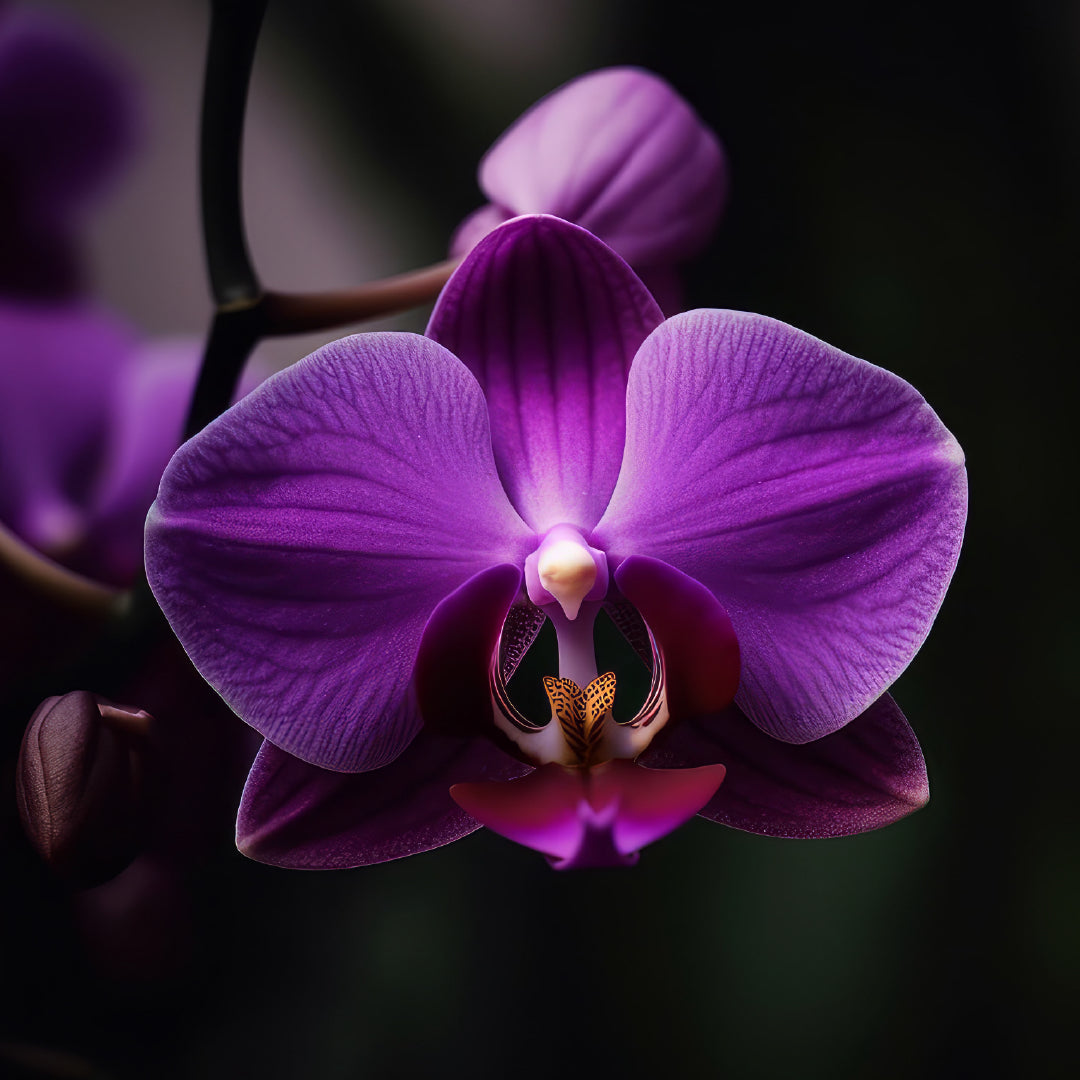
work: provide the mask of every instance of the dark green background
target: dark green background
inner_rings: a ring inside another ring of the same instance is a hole
[[[434,854],[344,874],[289,873],[249,863],[229,848],[225,822],[220,857],[198,870],[195,940],[179,975],[139,985],[93,974],[60,919],[61,902],[15,902],[5,973],[4,1032],[14,1039],[74,1050],[117,1076],[227,1078],[710,1076],[741,1078],[1043,1077],[1073,1075],[1078,893],[1074,808],[1077,766],[1075,472],[1077,183],[1080,178],[1080,15],[1073,3],[695,4],[675,0],[598,5],[574,50],[547,69],[496,84],[476,65],[456,72],[469,94],[450,95],[408,25],[372,5],[271,0],[265,43],[284,52],[295,92],[315,96],[337,134],[340,168],[349,169],[350,145],[375,155],[414,224],[408,242],[416,262],[440,258],[450,229],[478,202],[474,165],[494,136],[537,96],[586,68],[636,62],[667,76],[720,134],[730,154],[734,193],[717,240],[690,271],[691,302],[775,315],[901,375],[923,392],[967,451],[971,486],[970,529],[954,583],[927,645],[893,690],[925,746],[933,799],[924,811],[877,834],[819,842],[778,841],[739,833],[699,820],[647,851],[634,872],[554,874],[538,856],[484,832]]]

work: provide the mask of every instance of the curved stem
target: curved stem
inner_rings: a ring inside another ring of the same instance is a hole
[[[122,594],[115,590],[84,577],[59,565],[27,545],[7,530],[0,526],[0,565],[11,571],[21,583],[43,598],[56,602],[64,609],[74,612],[106,616],[113,612]]]
[[[260,289],[248,250],[242,205],[241,163],[245,109],[255,48],[268,0],[211,0],[211,21],[203,95],[200,134],[200,172],[203,234],[212,294],[218,308],[258,298]]]
[[[262,328],[265,335],[283,335],[328,329],[406,310],[424,303],[436,297],[461,260],[453,259],[418,270],[394,276],[351,289],[308,294],[294,294],[266,291],[260,303],[265,321]]]

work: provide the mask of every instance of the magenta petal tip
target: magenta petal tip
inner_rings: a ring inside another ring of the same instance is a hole
[[[523,778],[505,783],[482,782],[453,785],[449,793],[461,808],[500,835],[545,854],[555,869],[590,868],[636,864],[638,850],[674,830],[701,810],[717,791],[725,775],[724,765],[710,765],[692,769],[650,770],[621,759],[586,770],[547,765]]]

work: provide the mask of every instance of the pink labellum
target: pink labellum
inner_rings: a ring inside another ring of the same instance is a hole
[[[722,764],[689,769],[646,769],[624,760],[613,760],[587,770],[545,765],[522,779],[505,782],[456,783],[450,790],[452,798],[468,813],[498,834],[545,854],[557,870],[635,864],[640,849],[674,830],[702,809],[719,788],[726,770]]]

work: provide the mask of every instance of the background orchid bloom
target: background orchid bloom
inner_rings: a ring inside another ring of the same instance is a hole
[[[442,294],[425,337],[372,333],[332,343],[270,381],[183,446],[168,467],[146,527],[147,571],[155,596],[196,666],[236,712],[266,738],[247,783],[238,823],[239,846],[254,857],[290,866],[354,866],[436,847],[485,823],[566,863],[622,861],[696,811],[740,827],[786,835],[832,835],[882,825],[926,801],[925,771],[914,735],[884,692],[924,640],[955,566],[963,529],[967,486],[960,449],[922,398],[904,381],[770,318],[727,311],[694,311],[667,321],[626,263],[587,231],[553,217],[522,217],[497,228],[466,258]],[[592,720],[576,727],[563,714],[584,715],[598,666],[593,622],[606,604],[638,655],[614,672],[614,706],[593,694]],[[548,716],[524,716],[514,701],[514,678],[546,620],[558,636],[558,670],[547,672]],[[653,799],[641,778],[652,762],[714,771],[677,807],[678,785]],[[619,685],[636,662],[648,671],[649,692],[619,722]],[[607,762],[621,776],[610,799],[588,779]],[[599,830],[605,858],[587,857]]]
[[[0,260],[0,523],[34,548],[83,575],[116,586],[129,586],[141,568],[141,523],[165,464],[180,439],[184,414],[197,371],[199,348],[195,343],[141,343],[133,329],[86,299],[83,236],[87,210],[128,159],[137,128],[134,91],[117,61],[73,24],[57,17],[9,9],[0,11],[0,141],[6,147],[0,163],[4,243]]]
[[[31,304],[0,302],[0,458],[0,522],[43,554],[89,577],[121,588],[132,584],[142,565],[141,524],[165,465],[180,439],[184,416],[198,369],[199,347],[191,341],[141,343],[130,327],[88,302]]]
[[[681,290],[675,266],[700,252],[711,238],[727,196],[728,180],[724,152],[717,138],[682,97],[663,78],[639,68],[617,67],[595,71],[574,79],[536,103],[501,136],[484,157],[479,168],[479,186],[491,201],[464,220],[452,239],[451,254],[464,254],[495,226],[521,214],[545,213],[577,223],[605,241],[634,268],[669,315],[680,307]]]

